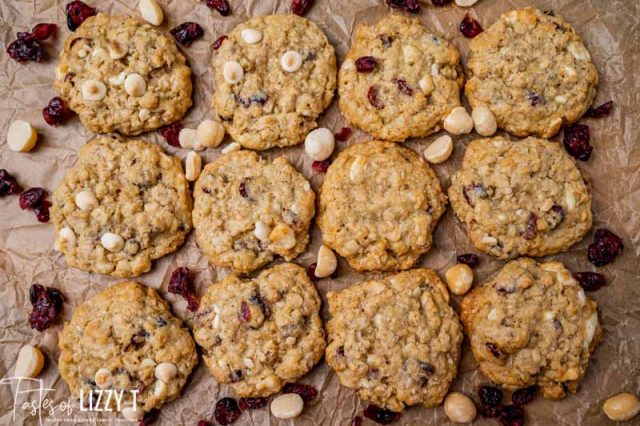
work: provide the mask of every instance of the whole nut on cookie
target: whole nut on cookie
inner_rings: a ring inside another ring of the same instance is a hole
[[[254,234],[260,241],[269,243],[269,236],[271,232],[271,230],[267,225],[260,221],[257,221],[255,225],[254,232]]]
[[[70,248],[75,246],[77,242],[77,238],[74,232],[71,228],[67,227],[64,227],[60,229],[59,234],[59,239],[66,247]]]
[[[242,146],[238,143],[236,142],[232,142],[224,148],[221,150],[222,154],[226,154],[234,152],[241,150]]]
[[[135,407],[132,406],[123,408],[121,412],[124,418],[128,420],[135,421],[141,420],[144,416],[144,411],[139,404]]]
[[[124,84],[125,79],[127,74],[124,72],[122,72],[118,74],[118,75],[110,77],[108,81],[110,83],[109,84],[117,86]]]
[[[275,247],[280,248],[288,250],[296,246],[295,232],[289,226],[282,224],[278,224],[271,232],[269,237],[272,243]]]
[[[93,192],[89,190],[83,190],[76,194],[75,198],[75,202],[78,208],[84,211],[90,211],[97,207],[99,203],[98,202]]]
[[[241,35],[242,39],[248,44],[255,44],[261,41],[263,36],[262,32],[259,30],[251,28],[247,28],[247,29],[242,30]]]
[[[185,161],[185,175],[187,180],[191,182],[197,180],[201,172],[202,168],[202,157],[197,153],[192,151],[187,154]]]
[[[316,277],[320,278],[324,278],[332,275],[335,271],[337,267],[337,261],[336,257],[334,253],[330,248],[325,245],[321,245],[320,250],[319,248],[317,259],[316,268],[314,273]]]
[[[226,61],[223,66],[223,76],[226,81],[231,84],[235,84],[240,82],[244,77],[244,71],[242,67],[239,62],[233,61]]]
[[[120,59],[127,55],[129,50],[129,46],[127,42],[118,40],[115,40],[110,42],[108,49],[110,58],[114,60]]]
[[[283,54],[280,60],[281,65],[284,70],[289,73],[295,72],[295,71],[299,70],[302,65],[303,60],[301,55],[296,51],[288,51]]]
[[[446,398],[444,404],[444,410],[449,419],[455,423],[470,423],[476,418],[476,408],[472,400],[465,395],[459,392],[451,392]]]
[[[322,161],[330,157],[334,149],[335,143],[333,132],[325,128],[319,128],[310,132],[305,139],[305,153],[311,158],[316,161]]]
[[[444,135],[438,138],[425,149],[423,153],[424,158],[429,162],[434,164],[438,164],[443,162],[447,160],[451,155],[453,150],[453,143],[452,138],[448,135]]]
[[[420,88],[424,94],[428,94],[432,93],[435,89],[435,87],[432,76],[427,74],[420,80],[419,80],[418,84]]]
[[[624,421],[629,420],[637,415],[640,411],[640,402],[635,395],[624,392],[611,397],[604,402],[603,409],[604,413],[613,421]]]
[[[164,19],[164,15],[162,9],[155,0],[140,0],[139,5],[139,10],[141,15],[144,20],[150,23],[155,26],[160,25]]]
[[[82,84],[81,91],[83,99],[87,101],[99,101],[105,98],[107,93],[107,89],[104,83],[99,81],[89,79],[91,80],[87,80]]]
[[[29,123],[21,120],[16,120],[11,123],[7,135],[7,142],[11,150],[18,152],[27,152],[33,149],[37,140],[37,132]]]
[[[197,140],[199,144],[208,148],[218,147],[224,138],[225,134],[225,128],[220,122],[212,120],[204,120],[198,125],[197,130]]]
[[[461,107],[455,107],[444,120],[444,128],[450,133],[458,135],[462,134],[466,134],[470,133],[473,128],[474,124],[473,120],[467,112],[465,108],[460,106]]]
[[[488,107],[484,106],[478,106],[472,110],[472,118],[476,132],[483,136],[491,136],[496,132],[497,128],[497,124],[496,119],[494,115]]]
[[[272,401],[270,408],[273,415],[278,418],[283,419],[289,419],[294,418],[300,415],[304,406],[304,401],[298,394],[292,393],[284,394],[277,397]]]
[[[473,282],[473,272],[469,266],[465,264],[459,263],[450,268],[445,274],[447,284],[451,292],[456,295],[462,295],[468,292]]]
[[[111,252],[118,252],[122,250],[124,246],[124,241],[122,237],[117,234],[108,232],[103,234],[100,241],[102,246],[106,249]]]
[[[177,368],[175,364],[168,362],[162,362],[155,367],[154,373],[156,378],[165,382],[165,383],[169,383],[171,379],[173,379],[177,374]]]
[[[41,371],[44,365],[44,356],[41,350],[37,347],[30,345],[26,345],[21,348],[18,355],[14,372],[14,377],[36,378]]]
[[[147,85],[145,79],[140,75],[136,73],[133,73],[126,76],[124,83],[124,88],[127,93],[132,96],[136,97],[140,97],[145,93],[147,89]]]
[[[194,129],[186,128],[182,128],[179,133],[178,137],[179,143],[181,148],[192,149],[196,143],[197,137],[197,131]]]
[[[154,392],[154,396],[161,399],[165,397],[166,397],[167,393],[168,393],[169,387],[163,380],[157,380],[155,383]]]
[[[153,359],[149,358],[145,358],[145,359],[141,361],[140,366],[141,368],[154,367],[155,367],[156,363]]]
[[[110,387],[113,383],[113,376],[110,370],[106,368],[101,368],[96,371],[94,376],[94,380],[97,386],[101,389],[106,389]]]
[[[458,6],[463,7],[470,7],[474,5],[474,4],[478,2],[478,0],[455,0],[455,4]]]

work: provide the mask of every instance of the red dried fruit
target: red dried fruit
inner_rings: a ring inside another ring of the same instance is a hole
[[[388,5],[393,8],[395,8],[411,13],[419,13],[420,7],[418,0],[386,0]]]
[[[29,316],[29,321],[31,328],[41,332],[47,329],[53,322],[62,309],[63,303],[63,298],[61,293],[56,289],[50,287],[46,287],[39,284],[34,284],[30,287],[29,294],[29,298],[32,305],[33,309]]]
[[[266,398],[239,398],[239,407],[242,411],[258,409],[262,408],[266,406],[267,402]]]
[[[546,102],[546,100],[543,95],[537,93],[533,91],[528,91],[526,95],[526,96],[529,101],[531,106],[535,106],[539,105],[547,103]]]
[[[47,201],[43,201],[33,209],[37,219],[39,222],[46,223],[48,222],[50,218],[49,209],[51,207],[51,203]]]
[[[356,59],[355,63],[357,72],[366,73],[370,72],[374,70],[377,64],[376,58],[372,56],[364,56]]]
[[[511,405],[503,407],[499,415],[499,419],[502,425],[507,426],[520,426],[524,425],[524,412],[523,408],[517,406]]]
[[[563,143],[566,150],[570,155],[582,161],[586,161],[590,158],[593,148],[590,144],[590,131],[588,126],[583,124],[579,124],[570,126],[564,129]]]
[[[522,235],[524,239],[530,240],[535,238],[537,234],[537,216],[534,212],[530,212],[525,231]]]
[[[502,411],[502,405],[492,406],[481,404],[480,404],[478,408],[478,412],[482,417],[487,418],[495,418],[499,417]]]
[[[480,386],[479,391],[478,389],[478,394],[483,405],[492,406],[498,406],[501,402],[503,397],[503,393],[500,389],[490,386]]]
[[[43,202],[47,195],[47,193],[44,189],[35,187],[37,188],[31,188],[21,193],[19,199],[19,204],[21,209],[33,209]]]
[[[588,260],[596,266],[603,266],[613,261],[624,248],[622,241],[617,235],[606,229],[598,229],[594,236],[594,242],[588,246]]]
[[[165,126],[160,129],[161,134],[169,145],[177,147],[180,147],[179,138],[179,134],[183,127],[180,122],[176,122],[169,125]]]
[[[192,287],[190,276],[190,270],[186,267],[179,267],[174,270],[171,275],[168,287],[168,292],[174,294],[182,296],[187,302],[188,311],[189,310],[193,312],[197,311],[199,304]]]
[[[194,22],[185,22],[170,30],[171,35],[182,45],[188,47],[197,39],[203,36],[204,32],[203,28],[198,24]]]
[[[462,254],[457,256],[457,262],[460,263],[468,265],[470,268],[474,268],[478,266],[480,261],[478,256],[475,254],[468,253],[470,254]]]
[[[313,0],[293,0],[292,3],[292,13],[297,15],[299,16],[303,16],[309,9],[312,5],[313,4]]]
[[[160,409],[153,409],[145,413],[142,419],[139,423],[139,426],[148,426],[154,423],[158,418],[160,413]]]
[[[362,417],[358,416],[354,417],[351,423],[351,426],[361,426],[362,424]]]
[[[313,169],[321,173],[325,173],[331,163],[331,159],[326,159],[322,161],[313,161],[312,165],[312,169]]]
[[[307,403],[315,399],[318,395],[318,391],[313,387],[308,385],[296,383],[288,383],[283,386],[282,393],[296,393],[302,398],[305,403]]]
[[[609,101],[597,107],[591,108],[586,112],[585,117],[598,118],[604,117],[609,115],[612,109],[613,105],[613,101]]]
[[[206,0],[206,3],[208,7],[213,9],[217,11],[223,16],[227,16],[231,13],[231,9],[229,4],[227,0]]]
[[[21,193],[23,188],[19,185],[14,177],[4,169],[0,169],[0,198],[9,195]]]
[[[47,39],[54,34],[57,28],[56,24],[50,23],[41,23],[34,26],[31,32],[25,38],[31,38],[37,40],[42,41]]]
[[[215,420],[222,425],[226,425],[234,423],[238,419],[241,414],[241,412],[234,398],[227,397],[218,401],[215,408],[214,413]]]
[[[48,59],[48,55],[41,45],[37,40],[18,39],[9,44],[6,51],[11,58],[18,62],[23,63],[27,61],[43,62]]]
[[[502,354],[498,347],[494,344],[490,342],[485,343],[485,345],[494,357],[499,358],[500,358]],[[511,293],[514,291],[509,291],[505,290],[505,293]],[[498,293],[499,291],[504,289],[502,289],[498,289]]]
[[[239,192],[242,197],[247,198],[248,196],[247,185],[250,179],[251,178],[244,178],[242,182],[240,183],[239,188]]]
[[[443,6],[448,4],[452,2],[452,0],[432,0],[432,4],[435,6]]]
[[[266,318],[270,317],[271,313],[271,312],[270,308],[262,297],[258,291],[256,294],[252,295],[249,299],[249,301],[253,304],[257,305],[263,314],[265,318]]]
[[[467,38],[473,38],[482,32],[483,32],[483,28],[477,20],[473,18],[467,13],[466,13],[463,19],[460,24],[460,30],[463,35]]]
[[[378,91],[376,87],[375,86],[371,86],[368,91],[368,92],[367,96],[370,103],[373,107],[379,110],[383,109],[384,108],[384,104],[382,102],[378,97]]]
[[[582,288],[586,291],[595,291],[599,289],[607,284],[605,276],[603,274],[592,272],[579,272],[572,275],[578,282]]]
[[[197,424],[197,426],[210,426],[210,423],[208,421],[204,420],[199,420]]]
[[[251,320],[251,312],[248,304],[246,301],[242,301],[241,304],[239,312],[239,317],[242,321],[247,322]]]
[[[352,133],[352,129],[348,127],[343,127],[339,132],[334,135],[335,139],[341,142],[344,142],[348,140]]]
[[[307,276],[312,280],[314,281],[319,279],[315,274],[315,270],[317,266],[317,263],[313,262],[315,263],[310,264],[306,269]]]
[[[96,9],[89,6],[85,3],[81,1],[77,0],[71,2],[66,5],[67,25],[70,31],[74,31],[88,18],[97,14]]]
[[[537,387],[536,385],[516,390],[512,395],[512,404],[518,407],[521,407],[530,403],[536,398],[537,394]]]
[[[399,419],[401,413],[391,411],[377,406],[370,403],[363,412],[364,416],[380,424],[389,424],[394,422]]]
[[[221,35],[213,44],[213,48],[214,50],[218,50],[221,47],[222,43],[229,37],[226,35]]]
[[[53,97],[49,102],[43,110],[43,115],[44,119],[49,125],[53,126],[57,126],[61,124],[67,120],[71,115],[71,110],[67,106],[65,102],[62,98],[58,97]]]
[[[409,96],[413,96],[413,90],[404,79],[396,79],[396,84],[399,90],[403,93]]]
[[[386,49],[390,47],[392,44],[394,40],[393,36],[386,34],[382,34],[378,37],[382,43],[384,48]]]

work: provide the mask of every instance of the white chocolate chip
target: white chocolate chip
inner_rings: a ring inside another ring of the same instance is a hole
[[[446,271],[445,276],[447,284],[451,292],[456,295],[462,295],[468,292],[472,285],[473,281],[473,271],[468,265],[460,263],[455,265]]]
[[[105,98],[107,93],[107,89],[104,83],[96,80],[86,80],[82,85],[81,90],[82,96],[84,100],[89,101],[99,101]]]
[[[168,362],[162,362],[155,367],[154,374],[156,378],[165,382],[165,383],[169,383],[177,374],[177,368],[175,364]]]
[[[184,128],[180,130],[178,137],[180,146],[183,148],[188,149],[193,148],[197,138],[197,130],[188,128]]]
[[[241,38],[248,44],[254,44],[259,43],[262,39],[263,35],[261,31],[256,29],[250,28],[248,28],[241,31]]]
[[[331,276],[335,271],[337,267],[337,259],[334,253],[330,248],[323,244],[320,246],[317,257],[317,261],[315,270],[314,275],[319,278],[323,278]]]
[[[455,4],[458,6],[463,7],[470,7],[474,5],[474,4],[478,2],[478,0],[455,0]]]
[[[569,185],[565,185],[565,189],[564,194],[565,202],[567,206],[568,210],[572,210],[575,208],[576,202],[575,196],[572,187]]]
[[[283,54],[280,60],[281,67],[287,72],[291,73],[299,70],[302,65],[303,60],[301,55],[296,51],[288,51]]]
[[[168,393],[169,388],[167,384],[163,380],[158,380],[155,382],[154,395],[155,396],[160,399],[165,398]]]
[[[278,418],[283,419],[289,419],[294,418],[300,415],[304,406],[304,402],[298,394],[292,393],[284,394],[277,397],[272,401],[270,408],[273,415]]]
[[[357,181],[361,175],[365,167],[366,160],[363,156],[357,155],[353,161],[350,168],[349,175],[351,181]]]
[[[498,241],[496,238],[488,235],[481,237],[481,243],[489,245],[496,245]]]
[[[238,151],[242,148],[240,144],[236,142],[232,142],[223,149],[221,150],[222,154],[226,154]]]
[[[547,321],[552,321],[555,319],[555,315],[553,311],[545,311],[543,314],[543,319],[545,319]]]
[[[585,326],[585,334],[584,347],[587,348],[589,347],[594,337],[595,333],[598,323],[598,319],[597,312],[594,312],[590,318],[586,321]]]
[[[586,60],[590,60],[590,55],[588,51],[581,44],[577,42],[571,42],[566,47],[569,52],[575,59],[579,61]]]
[[[185,175],[187,180],[191,182],[197,180],[201,172],[202,168],[202,158],[197,152],[191,151],[187,155],[185,161]]]
[[[203,120],[198,126],[196,132],[197,132],[196,137],[198,144],[207,148],[211,148],[219,146],[225,135],[225,128],[220,122],[212,120]]]
[[[267,225],[260,221],[255,222],[254,235],[261,241],[267,243],[270,241],[269,236],[271,232],[271,230]]]
[[[254,366],[254,362],[249,358],[243,358],[243,364],[248,368],[253,368]]]
[[[438,138],[432,143],[423,151],[423,155],[425,159],[429,162],[434,164],[438,164],[443,162],[447,160],[451,155],[453,150],[453,143],[452,138],[448,135],[443,135]]]
[[[115,40],[110,42],[108,49],[109,49],[109,55],[111,59],[116,60],[120,59],[127,55],[129,50],[129,46],[127,42],[122,41],[118,40]]]
[[[561,104],[565,104],[567,101],[567,97],[563,95],[557,95],[559,96],[555,96],[554,101]]]
[[[44,365],[44,356],[42,352],[38,347],[30,345],[25,345],[19,351],[14,371],[14,376],[17,377],[36,378],[41,371]]]
[[[564,68],[564,70],[567,76],[570,77],[576,76],[577,74],[576,70],[574,68],[567,65],[565,65]]]
[[[603,406],[603,410],[607,417],[614,421],[626,421],[631,419],[637,415],[640,411],[640,401],[635,395],[624,392],[611,397],[606,400]]]
[[[151,112],[149,109],[143,108],[138,112],[138,116],[141,121],[145,121],[149,119],[151,116]]]
[[[472,118],[476,132],[483,136],[491,136],[496,132],[497,128],[497,124],[495,116],[489,108],[485,106],[478,106],[472,110]]]
[[[135,407],[132,406],[123,408],[121,412],[124,418],[128,420],[135,421],[141,420],[144,415],[144,411],[139,405]]]
[[[102,59],[108,57],[107,52],[104,48],[100,47],[96,47],[92,53],[91,52],[91,56],[95,58]]]
[[[17,120],[11,123],[7,135],[7,142],[11,150],[18,152],[28,152],[34,148],[37,140],[37,132],[27,121]]]
[[[108,232],[103,234],[100,241],[102,246],[106,249],[111,252],[119,252],[123,249],[124,245],[124,241],[122,237],[117,234]]]
[[[101,368],[97,370],[94,376],[94,380],[97,386],[101,389],[106,389],[110,387],[113,383],[113,376],[110,370],[106,368]]]
[[[439,74],[439,67],[437,63],[435,63],[431,65],[431,76],[433,77],[437,77]]]
[[[76,194],[75,198],[75,202],[78,208],[84,211],[90,211],[97,207],[99,203],[98,202],[93,192],[89,190],[83,190]]]
[[[424,94],[429,94],[433,92],[435,88],[435,87],[432,76],[427,74],[423,76],[421,80],[418,83],[419,86]]]
[[[156,363],[153,359],[149,358],[145,358],[140,364],[141,369],[142,368],[151,367],[155,367]]]
[[[233,61],[226,61],[223,66],[223,76],[226,81],[231,84],[236,84],[243,80],[244,76],[244,71],[242,67],[239,62]]]
[[[499,313],[497,309],[498,308],[494,308],[488,313],[487,318],[488,320],[492,321],[496,321],[499,317]]]
[[[284,224],[279,224],[270,232],[269,238],[273,246],[286,250],[292,249],[296,245],[295,232],[288,226]]]
[[[89,54],[91,50],[90,46],[86,45],[83,45],[82,47],[78,49],[77,54],[79,58],[86,58]]]
[[[145,79],[140,75],[136,73],[133,73],[126,76],[124,83],[124,88],[127,93],[131,96],[136,97],[140,97],[145,93],[147,89],[147,85]]]
[[[341,69],[345,70],[349,70],[354,69],[354,62],[350,59],[348,59],[344,61],[341,67]]]
[[[455,423],[470,423],[475,419],[477,412],[475,405],[471,399],[465,395],[459,392],[451,392],[446,398],[444,404],[444,409],[445,413],[450,420]],[[456,0],[457,3],[460,0]]]
[[[159,26],[164,19],[164,15],[162,9],[155,0],[140,0],[139,5],[139,10],[141,15],[144,20],[150,23],[155,26]]]
[[[118,86],[124,84],[127,74],[124,72],[120,72],[117,76],[113,76],[109,78],[108,82],[112,85]]]
[[[453,109],[444,120],[444,128],[450,133],[458,135],[470,133],[474,126],[474,121],[463,106],[453,108]]]
[[[419,50],[413,46],[408,44],[402,46],[402,50],[404,59],[405,62],[409,64],[415,63],[420,60],[421,57],[423,56]]]
[[[214,304],[213,303],[213,308],[215,316],[212,323],[212,327],[215,329],[217,329],[219,327],[220,323],[221,309],[218,305]]]
[[[308,134],[305,140],[305,153],[311,158],[316,161],[322,161],[330,157],[335,147],[335,142],[333,132],[325,128],[317,128]]]
[[[77,238],[74,232],[70,227],[64,227],[60,229],[58,236],[61,243],[64,243],[64,246],[68,248],[75,247],[77,242]]]

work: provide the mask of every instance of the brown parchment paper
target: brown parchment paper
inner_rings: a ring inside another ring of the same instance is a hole
[[[640,84],[637,74],[640,69],[640,2],[636,0],[482,0],[468,11],[487,28],[502,12],[529,5],[557,11],[572,23],[585,40],[602,78],[596,104],[613,99],[616,105],[610,118],[582,120],[591,126],[594,154],[590,161],[578,165],[593,185],[594,227],[606,226],[624,238],[625,250],[615,262],[597,271],[605,273],[610,285],[590,295],[598,302],[605,337],[595,352],[579,392],[558,402],[539,399],[526,408],[528,425],[590,425],[613,424],[600,412],[603,400],[620,391],[640,392],[640,142]],[[0,5],[0,134],[0,168],[5,168],[26,187],[40,186],[52,192],[76,160],[79,147],[94,136],[75,118],[59,128],[47,127],[40,112],[54,93],[51,84],[60,49],[67,34],[63,0],[1,0]],[[28,287],[35,282],[59,288],[65,296],[64,319],[68,320],[76,307],[93,294],[120,280],[67,268],[63,256],[53,250],[54,236],[52,225],[38,223],[32,213],[19,210],[17,196],[0,198],[0,377],[11,377],[19,348],[25,344],[39,345],[46,353],[47,363],[40,377],[48,391],[42,394],[54,408],[71,397],[57,370],[59,323],[41,334],[28,326]],[[196,0],[160,0],[165,13],[164,32],[185,21],[196,21],[206,29],[204,38],[183,50],[193,68],[195,85],[194,105],[182,122],[191,128],[210,115],[212,42],[251,16],[289,12],[290,0],[230,0],[234,13],[225,19]],[[301,425],[347,425],[367,404],[341,385],[323,360],[303,381],[316,387],[321,394],[294,422]],[[344,58],[356,23],[373,22],[390,12],[382,0],[317,0],[307,16],[323,29],[337,50],[339,62]],[[209,266],[191,235],[180,250],[155,262],[152,271],[137,280],[162,291],[177,314],[189,322],[194,316],[186,311],[184,301],[165,292],[171,271],[177,266],[191,267],[199,296],[212,283],[229,273]],[[164,406],[157,424],[195,424],[200,419],[212,420],[216,400],[233,394],[230,388],[216,384],[201,362],[183,391],[182,398]],[[38,404],[37,395],[16,397],[16,383],[0,385],[0,424],[115,423],[120,417],[112,413],[81,413],[76,402],[71,412],[36,410],[32,415],[20,405],[26,400]],[[418,263],[442,273],[455,262],[455,254],[475,251],[449,209],[436,229],[435,248]],[[52,59],[43,64],[17,64],[4,52],[17,31],[27,31],[38,22],[56,22],[59,27],[57,37],[44,43]],[[457,29],[466,10],[455,6],[433,7],[425,1],[419,19],[431,29],[446,35],[466,55],[468,42]],[[39,129],[38,147],[28,155],[12,152],[6,144],[6,129],[14,119],[27,120]],[[488,383],[478,372],[466,340],[458,375],[451,388],[474,396],[479,383]],[[442,408],[415,407],[405,411],[397,425],[437,425],[449,423]],[[270,158],[284,154],[305,175],[317,190],[324,176],[311,170],[311,162],[300,146],[263,153]],[[574,271],[595,270],[585,256],[594,231],[565,254],[552,256]],[[355,273],[340,259],[338,279],[319,281],[318,288],[324,298],[327,291],[342,288],[372,275]],[[435,168],[445,187],[462,159],[465,145],[477,135],[455,137],[454,156]],[[92,5],[109,14],[138,15],[137,0],[91,0]],[[244,413],[236,424],[258,425],[292,424],[270,417],[268,408]],[[476,271],[476,282],[481,282],[504,264],[482,254],[480,267]],[[295,261],[305,266],[313,262],[321,240],[318,229],[314,227],[308,250]],[[319,125],[338,130],[345,124],[334,101]],[[169,147],[155,131],[141,137],[159,144],[167,151],[184,159],[187,151]],[[406,144],[419,152],[439,135],[411,141]],[[356,131],[348,143],[357,143],[369,139],[365,133]],[[203,152],[207,162],[220,155],[220,148]],[[493,420],[477,419],[476,424],[498,424]],[[458,311],[461,297],[452,297],[452,303]],[[640,424],[640,416],[628,423]],[[338,151],[348,145],[338,143]]]

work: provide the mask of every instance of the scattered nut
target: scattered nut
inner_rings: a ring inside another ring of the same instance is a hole
[[[284,224],[279,224],[270,232],[269,238],[274,246],[281,249],[288,250],[296,246],[295,232],[288,226]]]
[[[337,261],[336,257],[334,253],[330,248],[323,244],[319,249],[318,253],[316,266],[315,270],[314,275],[319,278],[323,278],[331,276],[335,271],[337,267]]]
[[[435,89],[435,87],[432,76],[427,74],[418,82],[419,87],[420,87],[423,92],[423,93],[428,94],[432,93]]]
[[[242,30],[241,35],[242,39],[248,44],[255,44],[261,41],[263,36],[262,32],[260,30],[249,28]]]
[[[124,246],[124,241],[122,237],[117,234],[108,232],[103,234],[100,241],[102,246],[106,249],[111,252],[118,252],[122,250]]]
[[[18,152],[28,152],[34,148],[37,140],[37,132],[29,123],[21,120],[16,120],[11,123],[7,135],[7,142],[11,150]]]
[[[83,190],[76,194],[75,198],[75,202],[78,208],[84,211],[90,211],[97,207],[99,203],[98,202],[93,192],[89,190]]]
[[[231,84],[239,83],[243,79],[244,75],[244,71],[242,67],[239,62],[233,61],[227,61],[223,66],[223,76],[226,81]]]
[[[443,162],[447,160],[451,155],[453,150],[453,142],[452,138],[448,135],[444,135],[439,137],[424,150],[423,153],[424,158],[429,162],[434,164],[438,164]]]
[[[120,72],[117,76],[113,76],[109,78],[108,82],[112,85],[118,86],[124,84],[125,79],[127,74],[124,72]]]
[[[112,41],[108,47],[109,51],[109,55],[111,59],[115,60],[123,58],[128,53],[129,47],[128,43],[118,40],[116,41]]]
[[[444,128],[450,133],[458,135],[462,134],[466,134],[470,133],[474,125],[473,120],[467,112],[465,108],[460,106],[461,107],[455,107],[444,120]]]
[[[451,292],[456,295],[462,295],[468,292],[473,282],[473,271],[467,264],[458,263],[449,269],[445,274],[447,284]]]
[[[201,172],[202,168],[202,159],[200,155],[194,151],[190,151],[187,155],[185,161],[185,175],[187,180],[191,182],[197,180]]]
[[[100,101],[106,97],[107,90],[106,86],[102,82],[95,80],[86,80],[82,85],[81,90],[82,96],[84,100],[89,101]]]
[[[141,15],[144,20],[150,23],[155,26],[159,26],[163,22],[164,18],[163,12],[161,8],[155,0],[140,0],[139,5],[139,10]]]
[[[153,359],[149,358],[145,358],[140,364],[141,369],[142,368],[151,367],[155,367],[156,363]]]
[[[211,148],[219,146],[225,135],[225,128],[220,122],[212,120],[204,120],[198,125],[196,133],[197,131],[196,137],[198,144],[207,148]]]
[[[140,75],[136,73],[133,73],[126,76],[124,83],[124,88],[127,93],[131,96],[138,97],[142,96],[146,92],[147,88],[145,79]]]
[[[261,241],[266,243],[270,242],[269,237],[271,230],[268,225],[267,225],[260,221],[257,221],[255,225],[254,231],[254,235]]]
[[[221,150],[222,154],[226,154],[238,151],[242,148],[240,144],[236,142],[232,142],[223,149]]]
[[[297,71],[302,65],[303,60],[301,55],[296,51],[288,51],[282,55],[280,62],[282,67],[286,72],[291,73]]]
[[[159,399],[165,398],[168,393],[169,388],[167,384],[163,381],[158,379],[155,383],[154,394],[157,398],[161,398]]]
[[[36,378],[41,371],[44,365],[44,356],[41,350],[37,347],[30,345],[25,345],[19,351],[14,372],[14,377]]]
[[[305,153],[311,158],[316,161],[322,161],[330,157],[334,149],[335,143],[333,132],[326,128],[319,128],[310,132],[305,139]]]
[[[474,5],[474,4],[478,2],[478,0],[455,0],[455,4],[458,6],[463,7],[470,7]]]
[[[110,387],[113,383],[113,376],[110,370],[106,368],[101,368],[94,374],[94,380],[97,386],[101,389],[105,389]]]
[[[182,128],[179,133],[178,137],[179,143],[181,148],[192,149],[196,143],[197,137],[197,131],[194,129],[186,128]]]
[[[444,410],[449,419],[455,423],[470,423],[476,418],[476,408],[472,400],[465,395],[459,392],[451,392],[446,398],[444,404]]]
[[[65,246],[69,248],[75,246],[77,242],[77,238],[74,232],[71,228],[67,227],[62,227],[64,228],[61,228],[58,235],[59,235],[59,239],[62,244],[63,242]]]
[[[123,408],[121,412],[123,416],[124,417],[128,420],[135,421],[141,420],[142,419],[144,415],[144,411],[139,404],[135,407],[132,406]]]
[[[497,124],[495,116],[489,108],[485,106],[478,106],[472,110],[472,118],[476,132],[483,136],[491,136],[496,132],[497,128]]]
[[[154,373],[156,378],[165,382],[165,383],[169,383],[171,379],[173,379],[177,374],[177,368],[175,364],[168,362],[162,362],[155,367]]]
[[[294,418],[300,415],[304,406],[304,401],[298,394],[292,393],[284,394],[277,397],[271,402],[270,408],[273,415],[278,418],[283,419],[287,419]]]
[[[624,392],[611,397],[606,400],[603,406],[604,413],[613,421],[624,421],[629,420],[637,415],[640,411],[640,402],[636,396],[632,394]]]

